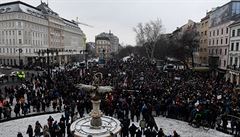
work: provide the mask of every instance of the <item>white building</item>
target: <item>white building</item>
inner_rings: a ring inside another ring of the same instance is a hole
[[[226,75],[228,62],[229,44],[229,38],[230,34],[229,25],[233,23],[235,21],[239,19],[240,15],[240,1],[236,0],[233,0],[211,11],[209,21],[209,35],[208,39],[209,61],[209,66],[212,71],[213,69],[215,73],[212,74],[216,74],[221,77],[227,76]]]
[[[105,58],[109,58],[112,55],[116,53],[118,53],[119,49],[119,38],[112,33],[111,32],[107,33],[104,32],[100,34],[95,37],[95,42],[96,56],[98,57],[102,56],[103,53],[104,55]]]
[[[240,21],[236,21],[229,26],[230,30],[230,36],[229,53],[228,70],[228,77],[230,81],[231,82],[236,84],[239,85],[240,81],[239,77],[240,71],[240,45],[239,47],[240,39]]]
[[[85,36],[81,29],[78,26],[77,22],[67,20],[62,18],[55,12],[50,9],[46,3],[42,2],[39,6],[35,7],[19,1],[1,4],[0,5],[0,64],[11,65],[17,65],[21,64],[30,65],[36,63],[40,63],[46,64],[47,58],[47,53],[49,50],[49,56],[51,63],[56,63],[60,64],[69,62],[73,56],[79,55],[81,50],[85,49]],[[19,60],[19,54],[20,56],[20,63]]]

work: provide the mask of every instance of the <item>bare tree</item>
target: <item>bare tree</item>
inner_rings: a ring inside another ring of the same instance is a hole
[[[145,47],[146,52],[149,59],[153,59],[154,57],[154,51],[158,41],[162,34],[163,29],[161,20],[157,19],[158,20],[148,22],[143,25],[144,24],[140,23],[133,29],[136,33],[136,37],[137,45]]]
[[[171,53],[173,58],[174,57],[180,60],[188,67],[189,59],[191,58],[192,67],[194,68],[194,54],[193,54],[199,46],[199,34],[196,29],[190,29],[184,32],[183,33],[179,38],[174,36],[170,38],[170,44],[169,48],[171,48]]]

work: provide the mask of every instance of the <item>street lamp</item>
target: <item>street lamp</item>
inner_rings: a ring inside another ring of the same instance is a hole
[[[55,49],[48,49],[48,48],[45,50],[40,50],[36,53],[40,56],[41,55],[44,57],[45,52],[47,55],[47,69],[49,79],[50,77],[50,59],[49,54],[51,53],[53,57],[55,52],[57,56],[58,55],[58,51]],[[53,62],[52,60],[51,62]]]
[[[80,54],[83,53],[86,67],[87,70],[88,68],[88,50],[87,49],[85,50],[80,50]]]
[[[15,51],[18,51],[19,55],[19,67],[23,66],[22,65],[22,64],[21,60],[20,55],[23,51],[22,48],[20,48]]]

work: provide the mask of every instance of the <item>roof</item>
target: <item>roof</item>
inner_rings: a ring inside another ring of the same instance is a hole
[[[9,2],[0,4],[0,8],[2,6],[7,6],[11,5],[20,4],[33,8],[36,10],[40,10],[39,9],[33,6],[23,2],[19,1],[12,1],[14,2]]]
[[[108,37],[102,36],[104,37],[96,37],[96,40],[110,40],[110,38]]]
[[[59,17],[59,15],[47,6],[49,5],[44,2],[40,2],[42,3],[38,6],[36,7],[41,10],[43,14],[46,14],[54,16]]]
[[[12,2],[0,4],[0,14],[15,12],[22,12],[32,15],[42,18],[45,18],[40,9],[39,9],[35,7],[20,1],[14,1],[16,2]]]
[[[0,4],[0,14],[8,13],[13,12],[22,12],[38,17],[42,18],[46,18],[46,15],[53,16],[63,20],[64,23],[71,26],[78,28],[79,28],[77,23],[68,20],[63,18],[60,18],[58,14],[48,7],[48,4],[44,3],[46,2],[41,2],[41,4],[39,6],[35,7],[26,3],[19,1],[13,1],[15,2],[11,2]]]
[[[229,27],[233,27],[239,25],[240,25],[240,19],[236,21],[229,25]]]
[[[61,18],[64,22],[66,24],[71,25],[75,27],[79,28],[77,23],[73,21],[68,20],[63,18]]]
[[[219,9],[233,2],[240,2],[239,0],[232,0],[227,3],[221,6],[217,7],[210,12],[214,12]]]
[[[202,17],[201,22],[206,20],[210,18],[210,15],[208,14],[203,18]]]

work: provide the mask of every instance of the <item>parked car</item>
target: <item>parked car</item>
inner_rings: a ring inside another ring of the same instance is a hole
[[[172,64],[168,64],[164,66],[163,69],[165,71],[171,71],[176,70],[176,65]]]

